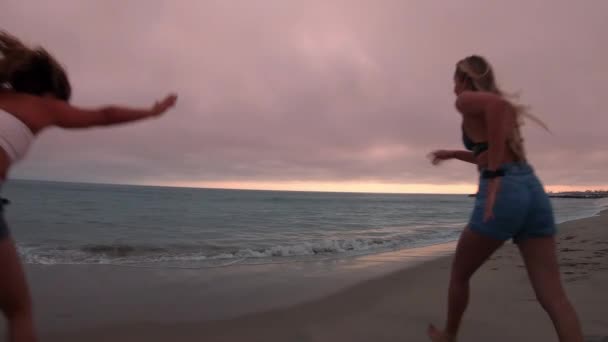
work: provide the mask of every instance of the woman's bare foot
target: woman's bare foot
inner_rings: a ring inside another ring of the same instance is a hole
[[[427,333],[432,342],[455,342],[455,338],[438,329],[433,325],[431,323],[428,328]]]

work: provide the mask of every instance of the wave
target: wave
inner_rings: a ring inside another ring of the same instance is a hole
[[[133,246],[126,244],[108,245],[98,244],[93,245],[88,245],[84,246],[79,250],[85,253],[96,254],[101,254],[118,257],[123,257],[135,254],[148,253],[162,253],[168,251],[164,248],[151,246]]]
[[[177,244],[167,243],[150,244],[134,242],[108,243],[58,244],[54,243],[38,244],[19,244],[19,251],[24,262],[31,264],[44,264],[48,265],[65,264],[153,265],[212,264],[225,264],[243,260],[262,263],[280,260],[290,262],[294,260],[318,260],[324,258],[338,258],[364,254],[371,254],[397,249],[418,247],[455,240],[462,229],[463,223],[448,224],[441,222],[431,222],[433,226],[394,228],[381,232],[384,236],[374,236],[377,232],[370,230],[358,232],[359,236],[350,238],[341,238],[337,237],[313,240],[310,236],[301,240],[292,240],[282,239],[272,243],[260,236],[255,240],[233,241],[231,246],[217,245],[209,242]],[[563,222],[593,216],[608,208],[608,200],[600,200],[590,206],[586,204],[580,207],[564,202],[565,206],[558,211],[557,222]]]
[[[24,262],[31,264],[114,264],[118,265],[163,263],[174,262],[213,262],[234,259],[264,259],[310,257],[345,256],[380,252],[393,249],[415,247],[454,240],[460,229],[447,228],[442,230],[428,231],[424,234],[406,234],[385,238],[330,239],[317,241],[304,241],[293,244],[285,244],[256,248],[244,246],[240,248],[195,247],[191,245],[185,246],[163,246],[120,244],[94,244],[79,246],[49,246],[19,245],[19,251]]]

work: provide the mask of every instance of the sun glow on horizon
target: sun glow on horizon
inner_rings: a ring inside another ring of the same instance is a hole
[[[446,185],[428,184],[412,184],[369,182],[305,182],[291,181],[289,182],[176,182],[164,185],[183,187],[208,188],[251,190],[290,191],[329,192],[379,193],[407,193],[452,194],[468,194],[476,191],[476,186],[468,184],[450,184]]]
[[[154,185],[158,185],[180,187],[203,188],[244,190],[289,191],[324,192],[370,193],[436,194],[471,194],[477,192],[477,184],[462,183],[448,184],[419,184],[371,182],[319,182],[289,181],[281,182],[259,181],[239,182],[222,181],[218,182],[175,182],[159,184]],[[552,192],[596,190],[607,189],[607,185],[582,186],[560,185],[548,185],[545,190]]]

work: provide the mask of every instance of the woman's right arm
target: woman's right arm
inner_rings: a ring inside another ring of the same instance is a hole
[[[98,126],[106,126],[120,124],[158,116],[162,114],[175,105],[177,99],[177,95],[170,95],[150,108],[146,109],[130,108],[118,106],[107,106],[97,109],[84,109],[75,107],[66,102],[52,99],[47,99],[43,104],[47,112],[50,119],[49,125],[65,128],[84,128]]]
[[[471,163],[476,164],[476,160],[474,155],[471,151],[457,150],[438,150],[431,153],[432,163],[435,165],[439,164],[442,161],[450,159],[457,159],[462,161]]]
[[[462,161],[471,163],[476,164],[476,159],[473,153],[474,152],[469,151],[459,150],[457,151],[451,151],[453,159],[457,159]]]

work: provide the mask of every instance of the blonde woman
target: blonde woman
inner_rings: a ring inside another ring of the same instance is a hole
[[[175,105],[177,97],[173,95],[167,97],[150,108],[142,109],[132,109],[115,106],[109,106],[97,109],[85,109],[74,107],[68,103],[71,96],[71,87],[65,71],[55,59],[42,48],[28,48],[15,37],[0,31],[0,122],[0,184],[5,181],[10,167],[24,157],[29,147],[38,133],[49,127],[78,128],[118,124],[158,116]],[[30,295],[23,269],[16,251],[15,245],[3,216],[2,204],[0,204],[0,308],[8,320],[9,340],[13,342],[36,342],[36,336],[33,321]]]
[[[466,151],[453,151],[441,150],[432,152],[433,165],[448,159],[457,159],[477,164],[480,175],[479,187],[474,208],[468,225],[460,236],[453,262],[448,295],[447,322],[444,330],[440,330],[431,325],[428,334],[432,341],[455,341],[463,315],[468,304],[470,279],[477,269],[506,241],[511,239],[518,245],[538,300],[553,322],[561,342],[583,342],[579,320],[563,289],[556,254],[556,243],[554,238],[556,231],[552,206],[543,186],[527,160],[519,126],[521,115],[543,124],[525,112],[525,108],[508,101],[497,85],[491,65],[482,56],[472,55],[458,62],[454,76],[456,107],[463,117],[462,132]]]

